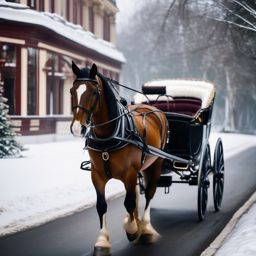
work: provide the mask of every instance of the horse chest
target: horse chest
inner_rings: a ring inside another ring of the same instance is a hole
[[[131,145],[130,144],[129,146],[123,148],[117,151],[109,153],[107,158],[104,158],[103,153],[105,152],[98,152],[93,150],[89,150],[90,160],[91,160],[92,172],[97,172],[100,176],[104,175],[110,178],[123,179],[131,170],[135,171],[141,169],[141,159],[142,155],[142,151]]]

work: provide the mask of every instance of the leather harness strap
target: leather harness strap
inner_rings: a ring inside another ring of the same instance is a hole
[[[109,153],[107,151],[103,151],[102,154],[102,158],[104,166],[104,170],[106,175],[110,180],[112,177],[111,171],[109,167]]]

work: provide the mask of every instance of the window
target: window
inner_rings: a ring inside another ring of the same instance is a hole
[[[110,19],[109,15],[105,14],[103,20],[103,39],[107,41],[110,41]]]
[[[39,0],[39,11],[43,12],[45,9],[45,5],[44,0]]]
[[[89,6],[89,29],[93,34],[94,32],[94,15],[93,6]]]
[[[36,49],[34,48],[28,48],[28,79],[27,98],[27,114],[30,115],[36,115],[37,113],[37,98],[36,71]]]
[[[36,9],[36,0],[28,0],[28,6],[32,9]]]
[[[50,0],[49,3],[49,12],[54,13],[55,11],[55,1],[54,0]]]
[[[73,0],[73,23],[82,25],[83,21],[82,23],[83,11],[83,4],[81,0]]]
[[[65,78],[63,73],[61,69],[62,63],[60,60],[60,56],[54,53],[48,53],[48,60],[46,64],[47,76],[47,101],[46,105],[47,107],[46,111],[47,115],[63,114],[64,96],[64,80]]]
[[[7,103],[9,107],[9,114],[13,115],[18,114],[17,112],[17,108],[19,103],[17,101],[17,89],[16,85],[17,77],[17,50],[16,46],[11,44],[5,43],[1,44],[0,45],[0,53],[1,65],[0,67],[1,79],[3,82],[3,87],[4,91],[3,96],[8,99]]]
[[[66,12],[66,18],[69,22],[70,20],[70,0],[67,0],[66,7],[67,5]]]

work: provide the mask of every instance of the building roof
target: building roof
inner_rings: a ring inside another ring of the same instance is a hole
[[[67,21],[62,17],[57,14],[53,13],[43,12],[39,12],[31,9],[25,5],[15,3],[5,2],[4,0],[0,0],[0,19],[8,20],[16,22],[20,22],[42,26],[62,36],[94,51],[100,54],[122,63],[126,62],[124,55],[117,49],[115,45],[102,39],[98,38],[92,33],[88,31],[84,30],[83,26],[73,24],[73,23]]]

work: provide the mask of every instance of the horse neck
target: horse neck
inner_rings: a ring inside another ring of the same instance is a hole
[[[101,124],[106,123],[110,121],[110,113],[108,105],[105,98],[104,90],[103,87],[100,96],[100,108],[93,116],[93,122],[96,126],[94,129],[94,133],[95,133],[97,137],[101,138],[105,138],[109,137],[113,134],[115,129],[116,123],[115,121],[98,127],[97,124]]]

